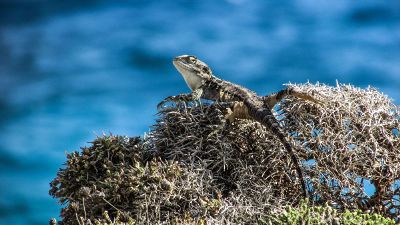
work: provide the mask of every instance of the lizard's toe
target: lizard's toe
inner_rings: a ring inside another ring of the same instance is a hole
[[[162,109],[163,105],[164,107],[165,102],[163,101],[161,101],[158,105],[157,103],[157,108],[158,110]]]
[[[171,96],[166,98],[158,104],[157,107],[158,110],[162,109],[163,106],[168,102],[173,101],[173,96]]]
[[[162,109],[162,108],[166,103],[171,102],[177,103],[181,102],[185,103],[185,100],[183,96],[177,95],[179,96],[170,96],[166,98],[157,105],[157,109]]]

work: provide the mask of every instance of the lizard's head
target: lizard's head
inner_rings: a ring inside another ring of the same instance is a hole
[[[212,76],[212,72],[210,68],[203,62],[196,57],[191,55],[183,55],[174,58],[173,63],[174,65],[184,78],[188,86],[193,90],[197,89],[198,88],[202,85],[204,79],[210,78]]]

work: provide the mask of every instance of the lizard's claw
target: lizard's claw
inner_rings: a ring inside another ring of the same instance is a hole
[[[305,95],[301,97],[302,99],[306,100],[315,104],[322,105],[324,105],[324,101],[322,101],[312,96],[306,95]]]
[[[161,109],[164,104],[168,102],[175,102],[175,103],[179,102],[183,102],[185,105],[186,107],[186,103],[191,102],[195,102],[196,105],[198,101],[199,102],[200,102],[200,98],[202,93],[202,89],[197,89],[192,92],[193,93],[185,94],[180,94],[175,96],[171,96],[166,98],[157,105],[157,109]]]
[[[304,100],[311,102],[315,104],[322,105],[324,105],[324,102],[315,97],[317,96],[317,95],[315,91],[311,91],[311,93],[309,93],[302,91],[299,89],[295,87],[290,87],[286,90],[288,90],[289,95],[291,95]]]
[[[307,93],[297,89],[297,88],[290,87],[288,90],[289,90],[290,95],[294,96],[301,99],[305,100],[312,103],[320,105],[324,105],[324,102],[315,97],[316,95],[315,91],[311,91],[311,93]]]
[[[159,109],[159,110],[168,102],[172,102],[176,103],[181,102],[185,103],[188,102],[193,101],[192,98],[193,97],[189,94],[179,94],[181,95],[174,96],[170,96],[166,98],[157,105],[157,109]]]
[[[168,102],[176,102],[176,96],[170,96],[166,98],[158,104],[157,105],[157,109],[159,110]]]
[[[326,99],[324,95],[320,94],[317,94],[320,96],[317,98],[314,97],[314,102],[317,104],[322,105],[326,105],[327,101],[323,99]],[[315,91],[312,91],[313,96],[316,96],[317,95]]]

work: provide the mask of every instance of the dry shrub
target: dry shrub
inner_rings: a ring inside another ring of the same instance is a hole
[[[311,93],[317,93],[323,97],[325,104],[321,107],[315,108],[294,99],[289,99],[283,102],[281,107],[288,113],[284,121],[286,131],[292,134],[293,141],[301,150],[298,155],[302,159],[307,160],[306,167],[310,185],[314,191],[314,200],[319,203],[328,202],[341,209],[358,209],[381,213],[383,215],[394,217],[400,214],[400,140],[399,136],[400,124],[400,114],[399,107],[393,104],[392,100],[372,87],[364,89],[357,88],[350,85],[338,85],[334,87],[306,84],[308,85],[294,85],[297,89]],[[367,195],[365,185],[370,189],[376,189],[375,193]]]
[[[214,190],[206,178],[210,176],[205,170],[198,170],[189,171],[182,167],[175,161],[169,161],[156,158],[148,161],[143,158],[147,145],[139,138],[129,138],[111,135],[97,138],[90,147],[82,148],[82,153],[74,152],[69,154],[65,169],[60,169],[57,177],[51,183],[50,194],[54,197],[59,198],[60,202],[67,205],[61,212],[62,220],[59,225],[84,224],[153,224],[163,221],[184,221],[185,215],[189,212],[195,217],[201,218],[207,209],[211,213],[218,204],[211,201]]]
[[[279,208],[280,203],[296,203],[301,200],[302,194],[295,170],[284,148],[271,132],[259,123],[249,120],[237,120],[231,124],[224,118],[224,111],[229,104],[214,104],[191,108],[171,108],[162,112],[162,116],[155,126],[149,137],[158,155],[165,159],[182,162],[190,168],[199,166],[210,171],[213,176],[213,184],[220,190],[223,201],[217,216],[219,221],[228,221],[238,223],[258,222],[258,218],[263,216],[275,208]]]
[[[170,107],[160,112],[160,117],[150,133],[144,139],[109,136],[98,138],[90,148],[83,148],[82,153],[75,152],[69,155],[66,168],[61,170],[51,184],[51,194],[67,205],[62,212],[63,224],[85,224],[120,221],[130,224],[240,224],[259,223],[275,213],[280,212],[288,205],[296,205],[301,201],[302,191],[294,166],[282,145],[269,130],[257,122],[238,118],[232,123],[224,119],[225,111],[232,104],[216,103],[197,107]],[[297,90],[312,93],[326,103],[317,105],[294,98],[286,99],[276,108],[282,127],[302,162],[308,185],[312,193],[312,203],[317,204],[329,204],[341,211],[348,209],[359,209],[378,213],[394,219],[399,213],[400,205],[398,198],[400,190],[399,179],[400,162],[399,109],[385,96],[372,88],[360,89],[347,85],[330,86],[305,84],[307,85],[293,85]],[[367,181],[371,181],[377,191],[371,196],[366,195],[364,186]]]

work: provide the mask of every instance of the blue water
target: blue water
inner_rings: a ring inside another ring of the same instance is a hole
[[[194,54],[207,62],[220,77],[240,84],[264,94],[281,89],[283,83],[317,81],[334,85],[336,79],[343,83],[351,83],[359,87],[375,86],[400,104],[400,2],[395,0],[381,1],[357,1],[338,0],[329,2],[313,0],[277,1],[234,0],[218,1],[209,0],[195,1],[184,0],[164,1],[83,1],[64,1],[36,0],[32,1],[4,0],[0,2],[0,208],[0,224],[46,224],[49,218],[58,216],[60,206],[48,195],[49,183],[65,160],[65,152],[76,150],[103,132],[131,136],[144,134],[154,122],[156,111],[156,104],[166,96],[189,91],[186,85],[171,64],[171,58],[181,54]]]

